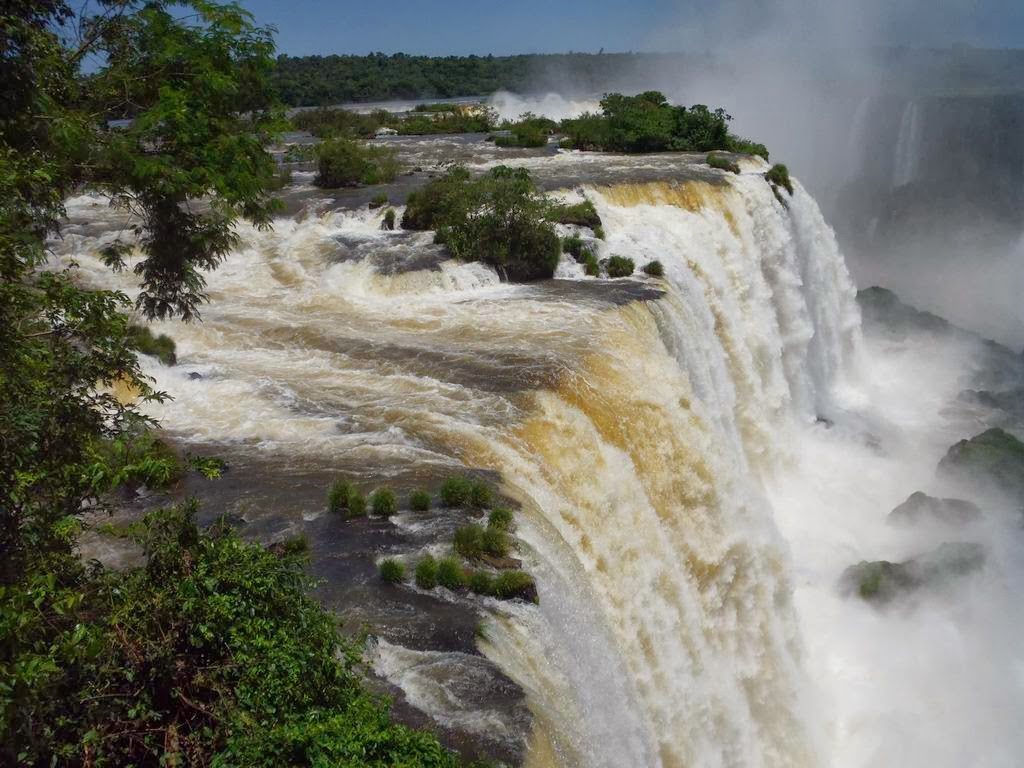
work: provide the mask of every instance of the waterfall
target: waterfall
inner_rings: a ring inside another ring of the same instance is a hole
[[[536,698],[539,712],[565,710],[568,699],[580,716],[561,720],[548,740],[567,747],[587,766],[816,766],[814,717],[803,711],[797,635],[789,602],[788,567],[754,468],[770,463],[790,420],[805,420],[830,407],[834,385],[856,356],[859,320],[851,285],[830,231],[802,188],[784,208],[758,176],[736,178],[729,186],[702,183],[623,185],[591,191],[609,235],[604,251],[631,256],[639,265],[656,257],[665,264],[668,293],[663,299],[603,314],[595,330],[601,344],[555,387],[534,395],[528,416],[506,443],[486,445],[474,460],[500,469],[534,517],[522,534],[538,558],[543,624],[529,633],[529,649],[522,650],[523,634],[512,629],[489,643],[488,651]]]
[[[379,231],[379,212],[338,212],[278,223],[272,233],[243,230],[240,251],[210,278],[211,301],[202,324],[170,328],[188,368],[167,370],[147,362],[147,369],[174,398],[151,411],[184,440],[216,439],[248,450],[395,476],[403,467],[467,465],[499,471],[504,491],[522,503],[518,532],[526,566],[537,578],[540,606],[489,602],[495,622],[479,645],[524,690],[535,721],[528,759],[531,766],[773,768],[821,765],[820,735],[801,669],[801,643],[791,597],[790,566],[761,479],[786,458],[786,435],[841,406],[843,382],[856,374],[860,326],[853,289],[831,230],[802,186],[778,200],[760,173],[703,174],[699,179],[588,187],[608,234],[599,256],[628,255],[639,267],[656,258],[666,267],[662,298],[617,302],[599,300],[601,291],[572,292],[573,280],[540,287],[503,285],[484,267],[446,262],[423,268],[414,259],[430,248],[428,235]],[[131,290],[128,274],[109,275],[80,239],[67,242],[89,280]],[[425,684],[387,658],[378,667]],[[423,692],[416,701],[444,701]]]
[[[900,127],[894,154],[892,187],[898,187],[908,184],[915,179],[919,166],[922,129],[919,104],[917,101],[911,101],[906,104],[901,118]]]

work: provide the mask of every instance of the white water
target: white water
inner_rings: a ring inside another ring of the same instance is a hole
[[[912,182],[916,176],[920,159],[922,127],[920,115],[920,107],[918,101],[909,101],[905,107],[901,120],[900,128],[894,155],[892,187],[899,187]]]
[[[179,343],[180,369],[147,368],[176,399],[154,413],[186,439],[244,442],[262,451],[375,467],[467,464],[501,471],[508,492],[522,501],[519,534],[540,592],[540,607],[491,604],[494,622],[481,649],[525,689],[535,721],[529,764],[603,766],[1002,766],[1023,747],[1016,717],[1024,708],[1016,628],[1022,624],[1009,587],[1020,582],[1003,545],[989,570],[946,602],[884,614],[838,595],[835,583],[842,568],[859,560],[916,555],[924,542],[881,525],[888,510],[916,489],[933,491],[932,469],[943,450],[969,427],[943,413],[974,350],[968,342],[871,342],[862,351],[854,292],[831,232],[800,185],[786,207],[755,172],[708,183],[622,185],[585,190],[599,208],[608,237],[600,254],[663,261],[665,297],[618,308],[529,287],[501,285],[489,269],[449,263],[388,278],[369,264],[370,255],[427,249],[429,237],[379,232],[377,214],[342,212],[278,223],[273,234],[244,232],[244,247],[211,278],[211,302],[202,325],[166,328]],[[441,659],[383,646],[376,667],[443,722],[485,727],[433,673]],[[90,280],[110,284],[87,239],[68,242]],[[994,543],[1001,522],[975,534]],[[833,430],[815,424],[816,415],[836,421]]]

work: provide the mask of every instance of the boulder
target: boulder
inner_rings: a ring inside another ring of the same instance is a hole
[[[893,509],[888,516],[888,523],[900,525],[907,525],[925,521],[939,522],[948,525],[964,525],[979,519],[982,513],[979,507],[970,501],[952,498],[937,498],[919,491],[914,493],[905,501]]]
[[[938,471],[977,483],[991,484],[1024,502],[1024,443],[1006,431],[998,428],[992,428],[968,440],[962,440],[952,446],[939,464]]]
[[[855,594],[862,599],[880,605],[888,603],[900,596],[924,588],[935,588],[980,569],[985,563],[985,550],[980,544],[969,542],[945,543],[932,552],[898,563],[886,561],[864,561],[845,570],[840,579],[840,589],[846,594]]]

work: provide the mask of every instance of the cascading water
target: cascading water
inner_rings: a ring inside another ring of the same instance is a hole
[[[244,230],[242,248],[210,278],[211,299],[202,324],[171,327],[184,368],[146,367],[175,399],[153,412],[184,441],[215,442],[237,450],[369,477],[442,474],[461,464],[500,472],[504,492],[521,502],[518,532],[525,565],[537,579],[540,606],[486,601],[490,620],[478,647],[523,689],[534,721],[525,760],[529,766],[793,767],[834,765],[847,721],[842,710],[825,718],[818,707],[824,631],[813,638],[815,681],[806,680],[801,627],[819,620],[801,613],[787,541],[802,541],[787,506],[783,539],[776,527],[780,503],[791,503],[805,457],[792,448],[825,423],[843,424],[847,409],[862,406],[859,315],[851,282],[830,229],[802,187],[778,200],[752,160],[741,175],[716,173],[683,157],[621,159],[564,154],[521,161],[532,168],[582,174],[608,234],[598,253],[664,263],[664,281],[557,280],[537,285],[507,285],[481,265],[449,263],[427,234],[379,231],[380,212],[336,211],[279,221],[271,234]],[[443,658],[381,642],[374,668],[397,685],[418,687],[408,699],[441,709],[460,696],[436,682]],[[127,277],[112,277],[91,254],[100,235],[82,225],[64,243],[90,281],[132,289]],[[495,723],[460,700],[457,711],[436,719],[471,729]],[[74,216],[101,218],[103,211],[83,199],[69,209]],[[880,764],[872,753],[844,764],[861,768]],[[830,591],[838,573],[821,568]]]
[[[920,153],[921,131],[920,107],[918,101],[911,101],[906,104],[902,117],[894,155],[892,184],[894,188],[906,185],[915,179]]]

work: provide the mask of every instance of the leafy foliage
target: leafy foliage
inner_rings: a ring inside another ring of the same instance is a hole
[[[710,153],[707,157],[706,163],[713,168],[730,172],[736,174],[740,174],[741,170],[738,164],[722,154]]]
[[[621,278],[631,276],[635,270],[635,264],[631,258],[614,255],[607,260],[606,269],[609,278]]]
[[[431,498],[429,493],[424,490],[414,490],[409,497],[409,506],[412,511],[423,512],[429,511],[431,504]]]
[[[363,184],[373,185],[393,181],[399,171],[399,165],[395,151],[392,148],[368,145],[346,137],[335,137],[322,142],[316,149],[317,173],[313,183],[320,187],[333,188]]]
[[[527,169],[498,166],[479,179],[471,180],[466,169],[457,167],[409,197],[402,225],[405,229],[435,229],[436,241],[447,245],[453,256],[466,261],[481,261],[495,267],[510,280],[522,281],[551,277],[557,265],[560,251],[558,237],[546,219],[549,207],[545,198],[536,188]]]
[[[659,278],[664,276],[664,267],[662,263],[656,259],[644,265],[642,269],[645,274],[652,277],[657,277]]]
[[[460,507],[465,506],[468,502],[472,488],[472,481],[464,477],[451,477],[446,479],[442,485],[440,492],[442,503],[447,507]]]
[[[379,572],[382,579],[387,582],[396,584],[405,581],[405,567],[403,563],[393,558],[387,558],[380,563]]]
[[[3,755],[7,764],[145,765],[204,764],[227,766],[302,766],[312,764],[454,766],[454,759],[430,736],[390,724],[385,709],[361,691],[354,670],[359,648],[341,642],[333,618],[304,594],[311,584],[302,571],[303,553],[283,547],[281,556],[240,540],[224,525],[203,534],[194,524],[195,505],[150,514],[133,535],[149,556],[146,567],[122,573],[79,574],[70,588],[46,576],[1,591],[0,606],[5,652],[0,665],[0,704],[3,714]]]
[[[156,357],[163,365],[174,366],[177,362],[175,342],[165,334],[155,336],[147,326],[129,325],[128,342],[132,348],[143,354]]]
[[[775,164],[771,168],[765,175],[766,180],[772,185],[774,190],[780,187],[784,189],[791,195],[793,194],[793,187],[787,166],[780,164]]]
[[[602,222],[592,202],[588,199],[576,204],[569,205],[563,204],[554,205],[549,216],[549,220],[565,225],[588,227],[595,231],[602,226]]]
[[[519,121],[502,127],[509,131],[508,135],[499,135],[494,138],[496,146],[505,147],[536,148],[546,146],[549,137],[557,128],[557,123],[547,118],[537,116],[528,112],[520,116]]]
[[[728,127],[731,117],[723,108],[711,109],[701,103],[688,108],[669,104],[664,95],[655,90],[630,96],[610,92],[600,101],[601,114],[587,113],[577,118],[563,121],[560,128],[566,135],[565,147],[589,151],[595,150],[634,153],[675,151],[705,152],[720,150],[759,154],[768,159],[765,148],[729,134]]]
[[[415,571],[415,582],[418,587],[428,590],[432,589],[437,585],[438,571],[438,565],[436,560],[432,555],[427,555],[418,562]]]
[[[437,563],[437,570],[436,577],[439,585],[451,590],[456,590],[465,586],[465,577],[462,566],[457,558],[449,556],[441,559]]]
[[[396,514],[397,510],[397,499],[393,491],[386,488],[376,490],[371,496],[370,501],[371,508],[374,515],[386,517]]]

